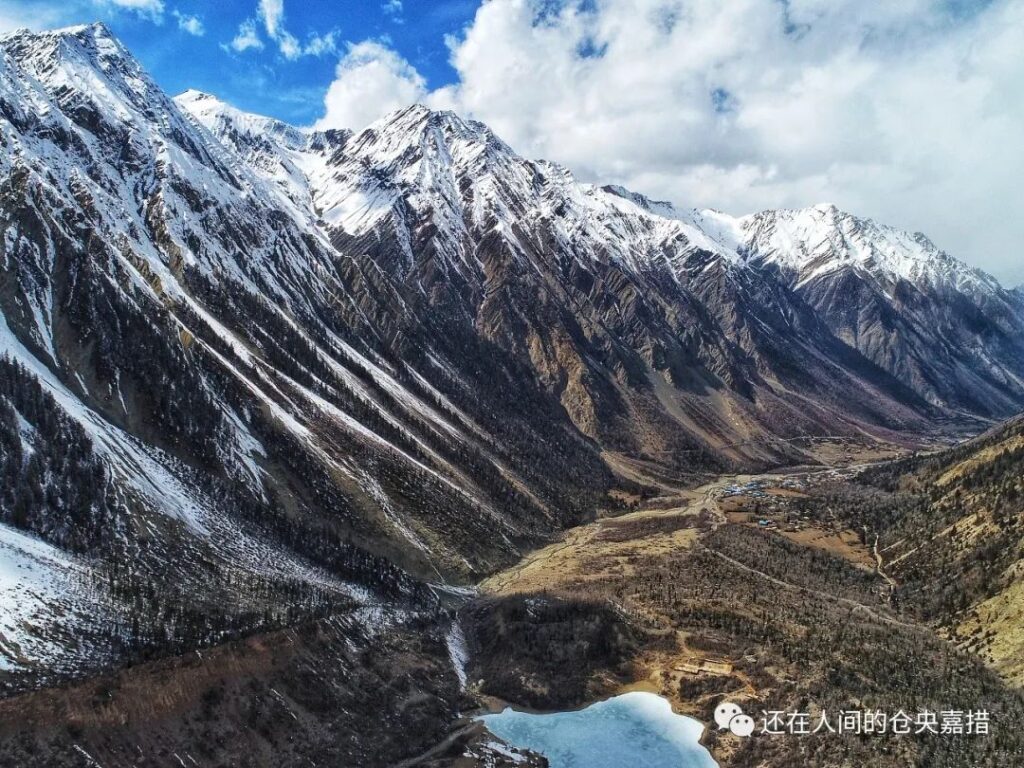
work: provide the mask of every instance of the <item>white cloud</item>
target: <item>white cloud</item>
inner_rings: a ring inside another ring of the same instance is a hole
[[[26,7],[19,3],[6,0],[0,0],[0,35],[22,28],[28,28],[34,31],[57,27],[67,22],[65,8],[60,8],[46,4],[38,4]]]
[[[241,23],[234,39],[221,48],[242,52],[248,50],[261,50],[266,46],[260,34],[258,22],[261,22],[267,37],[272,43],[276,43],[278,50],[285,59],[292,61],[304,56],[320,57],[337,51],[337,29],[323,34],[309,33],[305,45],[284,26],[285,13],[283,0],[259,0],[256,11],[257,19],[250,18]],[[128,0],[132,2],[140,2],[144,0]]]
[[[258,33],[255,20],[249,19],[242,22],[235,37],[229,44],[230,48],[238,52],[242,52],[252,49],[259,50],[263,48],[264,44]]]
[[[0,0],[0,34],[20,28],[28,28],[36,31],[96,20],[96,8],[108,13],[124,11],[159,25],[164,22],[165,0]],[[178,11],[171,11],[177,19]]]
[[[954,4],[948,0],[908,0],[898,3],[860,0],[611,0],[489,0],[462,34],[449,42],[457,84],[428,94],[416,69],[382,45],[348,52],[328,93],[323,123],[353,127],[403,101],[421,99],[484,120],[523,154],[562,161],[586,179],[618,182],[682,205],[711,206],[738,213],[770,207],[809,205],[826,199],[857,213],[926,233],[951,252],[1013,281],[1024,281],[1024,216],[1019,215],[1020,179],[1024,177],[1024,55],[1024,3],[1017,0]]]
[[[384,14],[392,18],[393,21],[402,22],[403,4],[402,0],[386,0],[381,4],[381,9]]]
[[[333,31],[323,35],[313,34],[309,36],[305,45],[301,44],[297,38],[285,30],[280,29],[276,38],[280,53],[288,60],[295,60],[303,56],[311,56],[320,57],[337,51],[336,39],[337,33]]]
[[[291,60],[299,58],[303,52],[302,46],[295,37],[285,30],[279,30],[276,39],[281,53],[286,59]]]
[[[165,0],[35,0],[28,2],[24,0],[0,0],[0,34],[22,28],[27,28],[37,31],[56,28],[95,19],[97,8],[106,12],[125,11],[158,24],[164,22]]]
[[[147,18],[157,23],[161,23],[163,18],[164,8],[164,4],[163,0],[98,0],[103,4],[111,5],[134,12],[140,16]]]
[[[360,129],[388,112],[424,99],[427,94],[425,81],[414,68],[392,50],[379,42],[367,40],[350,46],[338,65],[335,78],[325,97],[325,115],[316,125],[320,128],[340,128]]]
[[[323,35],[313,34],[309,37],[304,49],[304,54],[318,57],[337,52],[337,31],[331,31]]]
[[[177,19],[179,29],[188,33],[194,36],[202,36],[206,33],[203,23],[197,16],[193,15],[184,14],[176,9],[171,14]]]
[[[258,12],[260,17],[263,21],[268,34],[272,39],[277,37],[279,28],[284,16],[283,0],[259,0]]]

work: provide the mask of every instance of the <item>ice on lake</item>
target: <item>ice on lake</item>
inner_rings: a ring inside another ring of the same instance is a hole
[[[667,700],[652,693],[632,692],[593,704],[582,710],[544,714],[526,713],[507,708],[501,713],[479,716],[490,732],[513,746],[531,750],[547,757],[551,768],[621,768],[625,766],[643,766],[647,768],[718,768],[708,750],[698,742],[704,728],[703,724],[691,718],[675,714]]]

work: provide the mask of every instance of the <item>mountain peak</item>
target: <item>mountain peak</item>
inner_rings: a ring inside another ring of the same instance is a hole
[[[388,144],[397,141],[403,145],[411,143],[421,144],[429,136],[440,139],[445,143],[459,142],[465,144],[483,145],[505,153],[514,152],[485,123],[465,118],[451,110],[435,110],[419,103],[391,112],[369,126],[358,134],[356,138],[364,136],[373,142],[385,136]]]
[[[118,57],[134,61],[130,53],[103,22],[95,22],[90,24],[78,25],[51,30],[35,32],[27,28],[18,29],[0,38],[0,45],[14,53],[27,50],[53,55],[59,51],[61,46],[71,44],[95,57],[108,59]]]
[[[14,38],[66,38],[71,37],[81,39],[107,39],[116,40],[108,26],[103,21],[97,21],[92,23],[75,25],[48,30],[34,31],[27,27],[19,28],[0,36],[0,41],[5,41]]]
[[[435,110],[421,103],[415,103],[405,107],[399,108],[383,116],[377,123],[414,122],[423,122],[437,124],[454,121],[465,122],[459,115],[450,110]]]
[[[208,102],[215,103],[219,105],[225,105],[225,103],[213,94],[195,89],[188,89],[174,98],[175,101],[181,103],[197,103]]]
[[[961,289],[969,287],[986,291],[998,286],[994,278],[961,262],[939,248],[922,233],[912,233],[848,213],[828,202],[806,208],[767,210],[742,219],[746,242],[744,251],[762,262],[775,264],[797,274],[800,283],[844,269],[853,269],[890,283],[902,280],[918,285],[953,285]]]
[[[602,191],[630,201],[647,211],[654,214],[669,217],[674,217],[676,213],[673,204],[667,201],[655,200],[643,194],[632,191],[620,185],[614,184],[601,186]]]
[[[54,30],[52,34],[76,37],[80,39],[105,40],[110,40],[115,42],[119,45],[121,44],[107,25],[102,21],[96,21],[91,23],[67,27],[62,29]]]
[[[16,64],[50,91],[64,104],[73,101],[92,102],[104,112],[122,119],[134,108],[148,113],[165,112],[170,106],[169,100],[131,53],[101,21],[95,23],[42,32],[20,31],[1,39],[0,45]]]
[[[224,101],[212,94],[194,89],[189,89],[174,98],[175,103],[222,140],[227,132],[233,132],[257,139],[273,138],[289,149],[298,149],[306,146],[308,138],[303,130],[275,118],[242,111]]]

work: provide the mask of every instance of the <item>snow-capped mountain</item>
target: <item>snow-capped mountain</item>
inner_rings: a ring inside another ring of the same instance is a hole
[[[81,590],[84,643],[34,642],[30,623],[58,624],[32,600],[1,628],[0,656],[14,672],[96,662],[99,648],[184,648],[302,616],[378,604],[430,607],[443,582],[466,582],[516,557],[520,547],[595,512],[614,487],[638,487],[648,472],[691,473],[807,460],[801,441],[813,435],[890,439],[923,435],[938,417],[1001,415],[1024,406],[1021,300],[919,238],[824,208],[736,218],[659,203],[619,187],[582,184],[558,164],[522,158],[483,124],[413,105],[358,132],[309,132],[240,111],[198,91],[169,99],[103,25],[95,25],[44,33],[17,32],[0,39],[0,343],[7,386],[0,390],[0,435],[24,503],[0,497],[0,555],[25,564],[44,587],[73,572]]]
[[[509,452],[517,439],[538,444],[535,460],[557,450],[569,458],[587,447],[551,423],[528,429],[513,417],[532,408],[528,397],[511,404],[492,433],[474,417],[475,399],[463,411],[400,358],[384,359],[385,309],[322,234],[255,171],[162,93],[102,24],[41,34],[15,33],[0,41],[0,225],[4,233],[0,334],[7,375],[17,382],[6,402],[12,443],[38,458],[44,470],[24,474],[29,509],[5,504],[2,520],[102,562],[95,584],[85,585],[108,632],[146,646],[158,630],[126,615],[123,603],[146,581],[155,581],[161,614],[182,615],[159,630],[173,643],[198,633],[191,621],[211,610],[219,633],[274,619],[285,606],[266,606],[266,593],[295,592],[311,611],[375,599],[361,585],[391,594],[416,595],[418,587],[392,561],[427,579],[455,578],[514,555],[514,538],[551,528],[550,504],[570,516],[580,502],[560,498],[575,487],[548,481],[544,499],[518,473],[527,457]],[[45,468],[63,465],[64,441],[40,426],[69,418],[84,457],[107,480],[84,510],[50,510],[51,499],[74,499],[80,473]],[[4,654],[18,669],[39,662],[8,634]],[[603,472],[593,454],[575,461],[582,481]],[[63,537],[52,517],[72,514],[84,519]],[[432,380],[445,377],[444,359],[434,358]],[[72,658],[90,651],[81,643],[64,649]],[[523,429],[519,438],[503,439],[503,429]],[[64,662],[47,656],[49,670]]]
[[[1020,342],[1024,328],[1019,302],[992,277],[953,258],[920,233],[911,234],[847,214],[828,204],[798,211],[768,211],[741,220],[740,250],[753,265],[777,267],[783,280],[815,309],[837,336],[936,405],[995,417],[1008,415],[1020,408],[1024,348]]]
[[[313,210],[310,178],[329,156],[344,146],[349,133],[337,131],[307,133],[280,121],[239,111],[209,94],[191,90],[176,97],[175,101],[190,115],[238,154],[247,166],[274,184],[270,188],[282,194],[293,215],[302,218],[310,216]]]
[[[773,264],[796,273],[798,284],[848,268],[894,282],[903,280],[922,286],[948,286],[963,290],[998,290],[998,283],[991,277],[972,269],[940,250],[921,233],[912,234],[843,212],[830,203],[804,209],[767,211],[737,220],[741,234],[739,246],[746,254],[764,264]]]
[[[769,211],[734,218],[714,211],[681,210],[620,188],[578,184],[566,168],[520,158],[484,125],[416,105],[386,118],[356,136],[339,139],[345,150],[326,158],[321,151],[309,152],[291,137],[276,152],[292,153],[306,172],[302,182],[325,232],[338,243],[382,230],[404,233],[398,248],[403,256],[386,265],[390,275],[402,276],[413,264],[410,221],[430,221],[431,249],[440,257],[444,275],[473,276],[474,254],[484,231],[502,238],[513,251],[526,252],[538,241],[541,259],[551,252],[544,239],[553,236],[561,252],[571,251],[583,269],[599,255],[638,275],[665,271],[683,286],[706,268],[707,258],[722,264],[731,281],[756,279],[748,271],[772,275],[813,308],[832,334],[937,406],[994,416],[1013,412],[1021,398],[1018,302],[992,278],[944,253],[921,234],[911,234],[822,205],[795,211]],[[211,118],[212,98],[184,94],[178,101],[230,143],[268,119],[243,115],[221,104]],[[282,133],[281,127],[260,131],[259,142]],[[274,166],[265,175],[279,182],[284,175]],[[314,134],[305,142],[323,146]]]

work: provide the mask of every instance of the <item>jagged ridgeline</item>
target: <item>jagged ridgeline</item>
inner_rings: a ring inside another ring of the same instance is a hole
[[[617,188],[581,184],[555,163],[525,160],[480,123],[414,105],[359,131],[310,132],[244,113],[196,91],[169,99],[105,27],[96,25],[45,33],[17,32],[0,39],[0,377],[2,555],[23,575],[0,588],[18,596],[0,629],[0,666],[9,677],[81,668],[112,656],[183,648],[327,613],[379,618],[369,605],[432,611],[441,582],[464,584],[516,559],[521,549],[593,514],[613,489],[640,490],[644,479],[804,462],[806,436],[899,440],[922,436],[938,421],[1000,417],[1024,407],[1024,300],[926,241],[827,206],[733,218],[711,211],[681,210]]]

